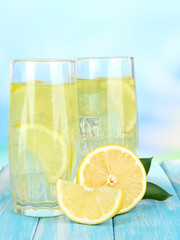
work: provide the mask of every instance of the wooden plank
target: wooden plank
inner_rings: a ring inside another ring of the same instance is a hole
[[[173,159],[175,160],[168,160],[164,161],[161,165],[164,170],[165,171],[173,186],[180,200],[180,159],[175,159],[177,160]]]
[[[151,169],[149,173],[148,180],[159,185],[165,189],[174,196],[165,201],[161,202],[153,200],[143,200],[130,211],[127,213],[114,217],[114,229],[115,239],[120,240],[118,239],[124,240],[128,239],[139,240],[143,239],[144,240],[154,240],[161,239],[165,240],[180,239],[180,203],[179,199],[163,169],[156,163],[153,163]]]
[[[109,220],[104,223],[97,225],[91,226],[75,223],[70,220],[65,216],[61,216],[59,217],[54,218],[40,219],[40,221],[37,230],[35,234],[34,240],[54,239],[67,240],[72,240],[76,239],[81,240],[100,240],[104,239],[109,240],[113,240],[113,230],[112,219]]]
[[[9,176],[9,171],[8,167],[1,169],[0,176],[0,239],[3,240],[28,240],[32,239],[37,226],[38,220],[37,218],[33,218],[22,216],[14,212],[13,208],[14,202],[13,204],[13,199],[10,187]]]

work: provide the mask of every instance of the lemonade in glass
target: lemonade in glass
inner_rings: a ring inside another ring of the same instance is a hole
[[[80,161],[84,158],[87,153],[97,147],[109,144],[118,144],[126,147],[137,153],[138,141],[138,128],[137,111],[136,98],[135,83],[133,61],[133,57],[121,57],[117,58],[92,58],[78,59],[76,60],[77,94],[78,111],[80,135],[79,141],[80,145]]]
[[[9,119],[9,166],[11,179],[11,183],[14,200],[14,208],[16,212],[26,215],[33,216],[53,216],[62,214],[56,202],[55,184],[58,179],[73,180],[74,176],[74,170],[76,161],[77,125],[76,85],[74,75],[74,63],[70,61],[26,61],[17,60],[11,62],[10,106]]]

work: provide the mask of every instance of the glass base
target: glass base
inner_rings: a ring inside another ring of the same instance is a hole
[[[27,216],[36,217],[51,217],[63,215],[63,213],[56,204],[56,206],[40,206],[24,205],[17,202],[14,205],[14,211],[19,214]]]

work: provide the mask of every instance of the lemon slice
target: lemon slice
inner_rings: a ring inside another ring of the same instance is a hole
[[[57,131],[53,131],[53,129],[47,127],[40,124],[34,124],[27,123],[23,124],[19,124],[15,126],[15,134],[20,142],[25,146],[25,150],[31,155],[33,160],[35,155],[36,159],[37,158],[43,171],[49,182],[55,183],[57,179],[61,177],[64,173],[67,167],[68,161],[68,148],[66,143],[62,135]],[[32,164],[33,166],[33,161]]]
[[[123,204],[121,209],[118,213],[123,213],[128,211],[132,208],[143,198],[146,188],[146,173],[144,168],[141,162],[135,154],[130,150],[124,147],[117,145],[107,145],[95,149],[86,155],[79,167],[77,173],[77,183],[90,188],[96,187],[106,186],[110,186],[113,188],[119,188],[123,190]]]
[[[117,115],[118,117],[119,127],[117,127],[123,131],[121,132],[128,133],[133,130],[136,125],[137,118],[136,113],[136,99],[135,86],[135,82],[134,78],[128,77],[124,77],[120,78],[111,78],[108,82],[108,94],[111,109],[113,109]]]
[[[123,98],[124,110],[123,114],[124,118],[125,130],[126,133],[130,132],[135,127],[137,119],[135,118],[137,118],[136,113],[137,115],[136,108],[136,103],[135,86],[135,82],[133,78],[130,78],[125,81],[124,80],[123,89]]]
[[[114,216],[120,209],[122,205],[122,199],[123,195],[121,189],[111,188],[106,186],[95,189],[95,188],[91,189],[82,186],[71,182],[65,181],[59,179],[56,184],[56,190],[57,200],[59,205],[61,209],[67,217],[76,222],[86,224],[96,224],[101,223]]]

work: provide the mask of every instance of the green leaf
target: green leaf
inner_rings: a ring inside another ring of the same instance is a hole
[[[153,199],[161,201],[165,200],[172,196],[171,194],[170,194],[166,191],[157,185],[153,183],[149,182],[147,182],[147,186],[145,194],[143,198],[144,199]]]
[[[146,175],[147,175],[150,169],[151,164],[153,157],[149,158],[140,158],[140,160],[142,163],[145,169],[146,173]]]

